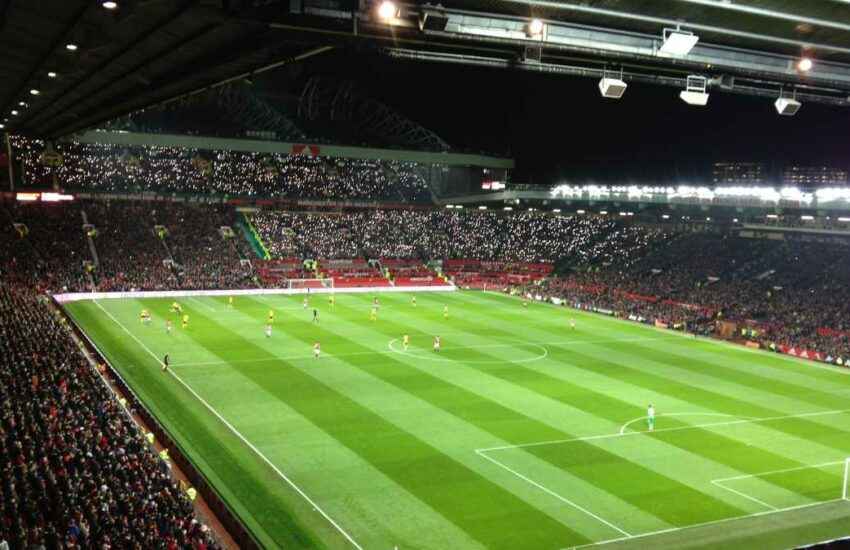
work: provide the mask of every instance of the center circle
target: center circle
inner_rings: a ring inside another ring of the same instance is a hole
[[[393,339],[387,344],[390,350],[401,355],[406,355],[418,359],[442,362],[458,362],[472,364],[524,363],[536,361],[543,359],[548,356],[548,349],[542,345],[538,344],[525,342],[463,346],[452,346],[447,349],[452,350],[460,350],[467,349],[471,350],[482,349],[517,348],[530,348],[538,350],[538,355],[531,357],[516,359],[454,359],[439,355],[445,353],[446,348],[438,352],[433,352],[418,348],[415,353],[410,350],[406,351],[398,347],[398,339]],[[422,351],[426,353],[418,353]]]

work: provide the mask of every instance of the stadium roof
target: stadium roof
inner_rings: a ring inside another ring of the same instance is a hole
[[[0,0],[0,107],[7,129],[48,137],[64,135],[121,115],[232,79],[249,78],[252,73],[298,61],[336,47],[357,47],[399,58],[513,68],[598,77],[604,69],[624,72],[624,79],[680,86],[689,73],[707,76],[710,85],[731,92],[777,97],[782,89],[796,91],[798,99],[846,105],[850,90],[850,2],[846,0],[791,1],[779,0],[456,0],[435,8],[419,3],[399,3],[399,14],[390,24],[377,17],[375,1],[365,0],[117,0],[118,8],[110,11],[94,0]],[[691,54],[681,57],[659,55],[663,29],[679,26],[700,36]],[[444,16],[445,25],[420,28],[420,19],[426,10]],[[527,36],[526,26],[531,17],[542,18],[546,29],[542,37]],[[815,60],[811,71],[799,71],[795,62],[805,55]]]

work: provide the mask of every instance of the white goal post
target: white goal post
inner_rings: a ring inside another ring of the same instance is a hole
[[[843,475],[842,500],[850,500],[848,497],[848,482],[850,479],[850,458],[846,458],[844,462]]]
[[[305,289],[308,291],[312,289],[325,289],[322,291],[327,292],[328,290],[333,291],[334,287],[334,283],[332,278],[314,278],[312,279],[287,279],[286,288],[290,290]]]

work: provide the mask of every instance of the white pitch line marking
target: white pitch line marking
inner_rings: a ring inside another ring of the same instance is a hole
[[[821,463],[819,464],[807,465],[791,468],[761,472],[754,474],[748,474],[712,480],[713,481],[722,482],[757,477],[802,470],[809,469],[815,469],[835,465],[844,464],[845,460],[836,461]]]
[[[756,418],[752,417],[722,413],[700,412],[681,412],[677,413],[665,413],[656,415],[656,417],[695,416],[733,417],[734,418],[756,420]],[[647,419],[647,416],[642,416],[629,421],[620,428],[620,434],[624,434],[629,425]]]
[[[482,452],[475,451],[480,456],[502,468],[526,482],[536,487],[546,493],[593,518],[629,538],[633,536],[623,529],[572,501],[551,490],[522,474],[512,469],[506,465]]]
[[[801,418],[842,414],[850,412],[849,408],[836,410],[820,411],[797,414],[720,422],[657,429],[652,432],[644,431],[633,431],[621,433],[617,432],[606,434],[594,435],[567,439],[533,442],[523,444],[499,446],[474,450],[484,452],[558,444],[579,441],[590,441],[655,433],[659,433],[733,425],[764,422],[794,418]]]
[[[763,501],[758,499],[738,490],[732,488],[725,485],[720,481],[716,480],[712,480],[711,483],[718,487],[719,487],[733,493],[767,508],[771,510],[777,510],[777,508]]]
[[[676,527],[636,534],[629,537],[621,537],[569,547],[569,550],[576,550],[598,546],[635,539],[649,537],[674,532],[712,525],[744,520],[750,518],[763,516],[792,511],[844,501],[841,497],[829,500],[764,511],[745,515],[698,523],[680,527]]]
[[[299,487],[249,441],[232,425],[192,388],[170,369],[167,371],[196,398],[232,432],[258,456],[280,477],[300,495],[317,511],[346,539],[358,550],[364,550],[351,535],[350,535]],[[95,299],[95,304],[133,339],[160,364],[160,358],[153,352]]]

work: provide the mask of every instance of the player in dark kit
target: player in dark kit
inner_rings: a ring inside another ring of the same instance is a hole
[[[313,309],[313,317],[312,322],[314,323],[318,323],[318,313],[317,309]]]

